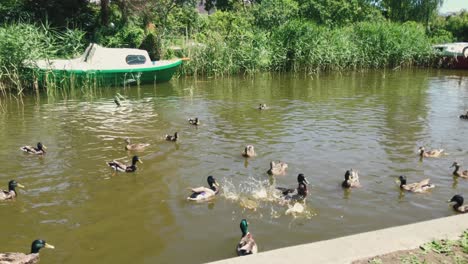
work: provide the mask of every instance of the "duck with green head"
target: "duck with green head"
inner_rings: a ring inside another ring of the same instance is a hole
[[[0,253],[0,263],[24,264],[31,264],[38,263],[39,261],[39,250],[43,248],[48,248],[52,249],[56,248],[54,246],[47,243],[43,240],[39,239],[33,241],[31,247],[31,252],[30,254],[18,253]]]
[[[407,185],[407,180],[406,176],[401,175],[403,176],[399,176],[400,185],[400,189],[411,192],[418,193],[423,193],[435,187],[435,185],[430,183],[430,179],[425,179],[419,182],[408,184]]]
[[[246,219],[242,219],[240,223],[240,228],[242,233],[242,237],[237,245],[236,250],[238,256],[242,256],[247,255],[254,254],[258,252],[258,248],[256,243],[252,235],[248,230],[248,223]]]
[[[29,146],[24,146],[19,149],[27,153],[31,154],[42,155],[46,153],[45,149],[47,149],[45,145],[44,145],[40,142],[38,142],[37,145],[37,147]]]
[[[178,132],[175,132],[173,136],[171,135],[166,134],[165,136],[165,140],[168,141],[172,141],[174,142],[178,140]]]
[[[197,126],[201,124],[198,118],[198,117],[194,118],[190,118],[188,119],[189,123],[189,124]]]
[[[454,210],[461,213],[467,213],[468,211],[468,205],[463,205],[464,201],[464,200],[463,196],[459,195],[455,195],[451,198],[452,199],[446,202],[450,203],[455,202],[455,203],[453,206]]]
[[[135,172],[137,169],[136,163],[138,162],[143,163],[139,157],[137,156],[133,156],[131,165],[126,165],[118,161],[114,160],[110,162],[107,162],[107,165],[114,169],[115,171],[126,172]]]
[[[458,162],[454,162],[451,167],[455,167],[455,168],[452,174],[455,176],[463,178],[468,178],[468,170],[461,170],[460,172],[460,164]]]
[[[297,175],[298,187],[295,189],[292,188],[276,187],[277,190],[281,191],[282,194],[284,199],[288,200],[292,200],[299,201],[303,200],[307,197],[308,193],[307,185],[309,184],[309,183],[305,177],[304,174],[301,173]]]
[[[205,201],[215,197],[219,192],[220,188],[220,186],[217,182],[213,176],[208,176],[207,180],[209,187],[209,188],[203,186],[194,188],[190,188],[192,192],[192,193],[188,198],[187,196],[187,200],[194,201]]]
[[[8,184],[8,191],[4,190],[1,190],[0,193],[0,200],[8,200],[13,199],[16,197],[17,197],[16,187],[23,188],[25,187],[14,180],[10,180]]]

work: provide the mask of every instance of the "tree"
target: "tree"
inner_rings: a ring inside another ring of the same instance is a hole
[[[414,21],[425,23],[426,27],[427,27],[432,16],[435,15],[438,9],[443,3],[444,0],[383,0],[378,3],[388,14],[388,16],[391,20],[396,21],[404,22],[409,20]]]

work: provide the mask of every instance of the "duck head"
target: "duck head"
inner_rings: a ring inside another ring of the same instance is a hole
[[[133,155],[132,162],[132,166],[135,166],[137,162],[143,163],[139,157],[135,155],[134,157]]]
[[[128,137],[124,139],[125,143],[129,144],[127,145],[131,144],[131,142],[130,137],[129,139]]]
[[[406,176],[401,175],[400,177],[399,175],[400,187],[406,185],[407,181],[407,180]]]
[[[47,149],[47,147],[40,142],[38,142],[37,145],[37,149],[43,151],[45,154],[45,149]]]
[[[448,201],[448,203],[455,202],[455,205],[453,207],[456,209],[462,205],[463,205],[464,199],[461,195],[455,195],[451,198],[452,199]]]
[[[300,173],[301,174],[298,174],[297,180],[300,185],[302,183],[308,185],[309,183],[305,177],[304,174]]]
[[[457,162],[454,162],[450,167],[450,168],[454,167],[459,168],[460,166],[461,165]]]
[[[266,104],[259,104],[258,110],[259,109],[261,110],[266,109],[267,105],[266,107]]]
[[[425,150],[425,149],[422,145],[421,147],[419,147],[418,152],[420,155],[424,155],[423,154]]]
[[[210,188],[214,190],[218,188],[216,187],[219,187],[219,185],[213,176],[208,176],[207,180],[208,184],[210,187]]]
[[[16,187],[23,188],[24,188],[24,186],[18,183],[14,180],[10,180],[12,181],[9,181],[8,185],[9,191],[15,191],[16,193],[15,189]]]
[[[31,253],[39,253],[39,250],[42,248],[47,248],[54,249],[55,247],[53,245],[46,243],[46,241],[39,239],[33,241],[31,247]]]
[[[247,145],[244,150],[244,151],[243,155],[245,156],[249,156],[250,157],[255,155],[255,153],[254,146],[252,145]]]
[[[248,223],[246,219],[242,219],[240,223],[240,228],[242,233],[242,237],[244,237],[248,232]]]

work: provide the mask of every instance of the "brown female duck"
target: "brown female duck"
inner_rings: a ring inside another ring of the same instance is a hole
[[[271,161],[270,164],[270,168],[267,172],[268,174],[273,175],[284,175],[286,170],[288,166],[285,162],[280,161],[276,162],[275,161]]]
[[[254,151],[254,146],[252,145],[247,145],[242,153],[242,156],[247,157],[252,157],[256,156],[255,149]]]
[[[143,150],[151,144],[145,143],[133,143],[132,145],[130,138],[125,138],[125,142],[126,144],[125,149],[127,150],[134,151],[138,151]]]
[[[411,192],[418,193],[423,193],[435,187],[435,185],[430,183],[430,179],[425,179],[419,182],[415,183],[407,184],[407,180],[405,176],[399,176],[400,186],[401,189],[404,190]]]
[[[427,152],[423,146],[421,146],[418,151],[421,158],[424,157],[440,157],[444,150],[443,149],[439,149],[429,150]]]

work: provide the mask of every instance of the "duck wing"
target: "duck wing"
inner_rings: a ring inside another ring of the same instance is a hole
[[[24,152],[36,154],[38,152],[35,147],[29,146],[24,146],[19,149],[23,151],[24,151]]]
[[[253,254],[253,253],[257,253],[258,249],[258,248],[251,234],[250,233],[243,237],[242,237],[237,246],[237,252],[239,256]]]
[[[137,143],[133,144],[130,144],[126,146],[126,149],[129,150],[140,150],[145,148],[149,146],[151,144],[145,143]]]
[[[126,171],[127,167],[128,166],[124,164],[115,160],[114,160],[110,162],[107,162],[108,166],[109,166],[115,170],[122,171]]]
[[[296,189],[281,187],[276,187],[277,190],[281,191],[283,195],[287,195],[295,192],[296,190]]]
[[[0,190],[0,200],[5,200],[10,199],[12,198],[12,194],[8,191],[4,190]]]
[[[14,253],[0,253],[0,264],[16,264],[33,263],[37,263],[39,260],[39,254],[34,254]]]

